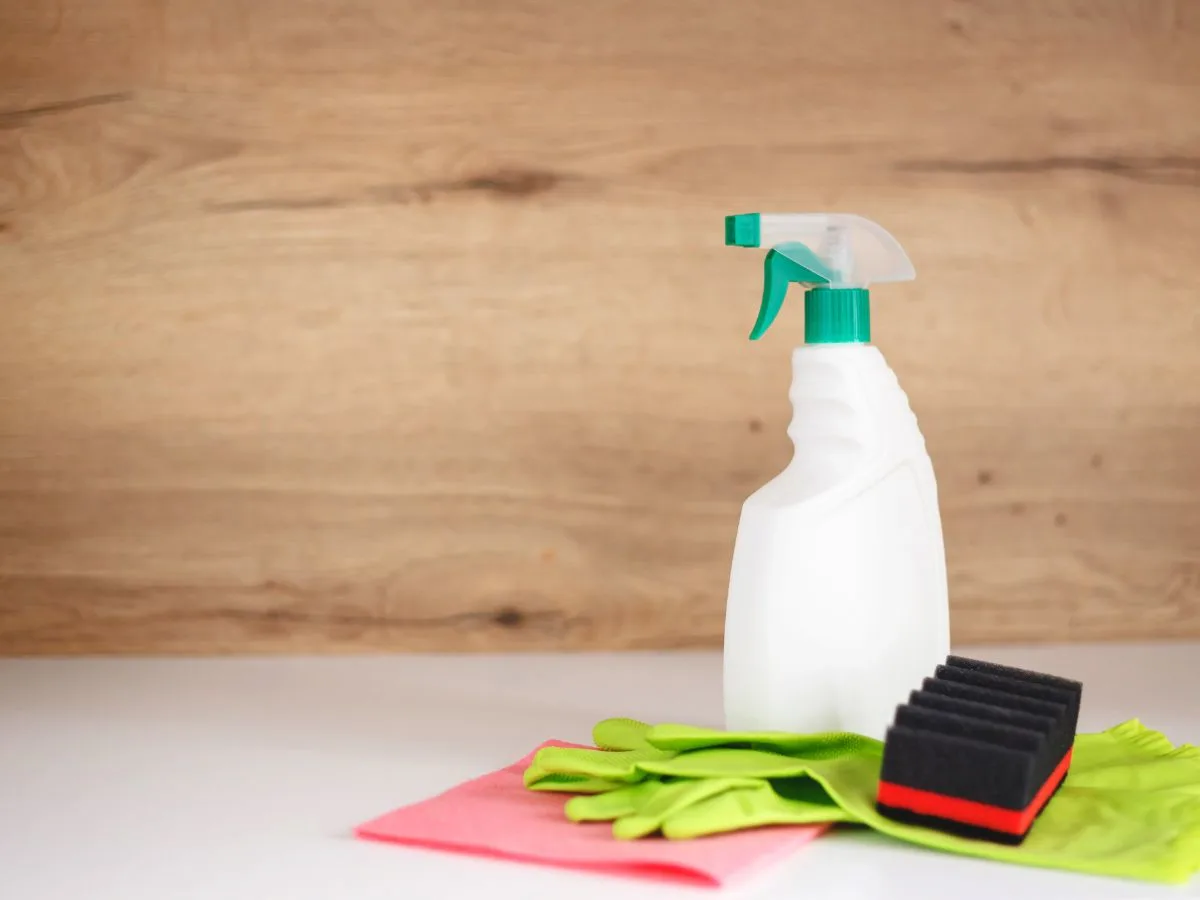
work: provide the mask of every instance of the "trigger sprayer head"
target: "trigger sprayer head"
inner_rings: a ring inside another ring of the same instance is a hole
[[[799,214],[750,214],[726,216],[726,245],[746,247],[771,247],[764,261],[764,285],[759,314],[749,338],[756,340],[764,334],[776,318],[790,283],[806,284],[805,307],[805,340],[809,343],[864,343],[870,340],[869,283],[911,280],[915,275],[913,266],[897,240],[877,223],[856,215],[815,213]]]

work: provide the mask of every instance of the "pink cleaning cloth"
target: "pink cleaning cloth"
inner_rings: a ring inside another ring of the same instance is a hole
[[[609,823],[574,824],[565,818],[563,808],[568,797],[562,794],[529,791],[523,785],[523,773],[534,753],[507,767],[462,784],[432,798],[393,811],[356,828],[358,837],[454,852],[584,870],[717,887],[747,875],[790,854],[822,833],[828,826],[779,826],[682,841],[651,838],[629,841],[613,839]],[[574,747],[579,746],[551,740],[542,746]]]

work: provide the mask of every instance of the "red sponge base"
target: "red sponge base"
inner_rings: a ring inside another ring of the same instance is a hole
[[[890,818],[912,824],[933,825],[942,830],[968,837],[980,837],[1009,844],[1020,844],[1038,816],[1060,787],[1069,769],[1072,753],[1068,750],[1031,802],[1023,809],[1017,810],[994,806],[880,781],[876,805]]]

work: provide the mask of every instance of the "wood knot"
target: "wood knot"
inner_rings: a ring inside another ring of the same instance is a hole
[[[507,629],[513,629],[521,627],[525,622],[526,617],[519,609],[512,607],[503,607],[494,612],[493,621],[497,626]]]
[[[482,174],[465,179],[460,183],[463,190],[484,191],[507,197],[526,197],[549,191],[558,185],[564,180],[562,175],[548,170],[528,169],[502,169]]]

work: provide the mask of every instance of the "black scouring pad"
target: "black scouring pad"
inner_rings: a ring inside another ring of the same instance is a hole
[[[899,708],[886,738],[877,803],[878,812],[899,821],[924,825],[955,834],[1020,845],[1035,820],[1066,777],[1076,730],[1082,684],[1068,679],[951,655]]]

